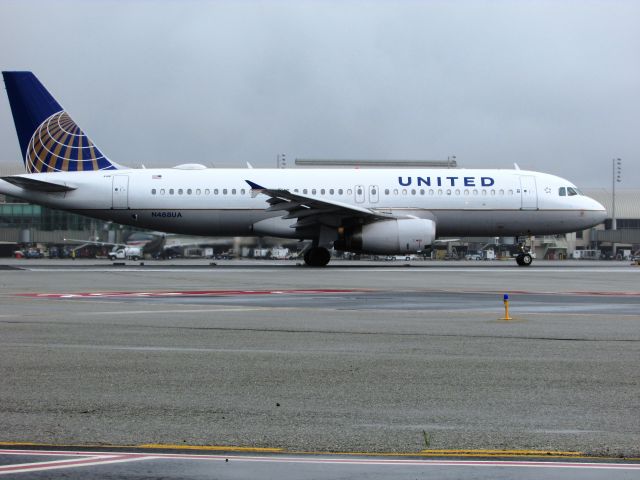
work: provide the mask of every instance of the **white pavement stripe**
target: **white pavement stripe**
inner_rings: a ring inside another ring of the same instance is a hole
[[[428,467],[433,466],[480,467],[488,467],[580,469],[615,470],[627,470],[640,471],[640,463],[575,462],[560,461],[556,462],[526,460],[522,461],[512,460],[461,460],[425,459],[415,458],[409,459],[399,458],[327,456],[317,457],[312,455],[288,456],[268,455],[270,456],[241,455],[235,454],[229,455],[158,453],[145,454],[122,452],[94,452],[23,450],[0,450],[0,454],[47,455],[86,455],[90,456],[82,466],[107,464],[139,460],[158,460],[215,461],[258,462],[279,463],[316,464],[414,466]],[[69,468],[69,466],[54,466],[53,468]],[[37,463],[24,465],[41,465]],[[71,463],[75,460],[66,460]],[[50,469],[48,466],[41,469]],[[41,462],[45,464],[54,462]]]
[[[137,461],[142,460],[153,459],[154,457],[147,455],[133,454],[126,454],[122,455],[106,455],[92,456],[81,459],[76,458],[72,459],[48,461],[0,466],[0,475],[27,473],[49,470],[75,468]],[[38,453],[34,452],[30,452],[26,455],[37,455]]]
[[[112,315],[116,314],[121,315],[137,315],[160,314],[172,314],[177,313],[181,314],[186,313],[206,313],[229,312],[239,312],[262,311],[275,309],[275,307],[246,307],[248,308],[239,307],[237,308],[222,308],[200,309],[189,309],[167,310],[142,310],[122,311],[116,310],[92,312],[75,312],[74,315]]]

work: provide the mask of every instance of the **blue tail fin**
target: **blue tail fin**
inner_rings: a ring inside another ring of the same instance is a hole
[[[30,173],[64,171],[106,170],[120,168],[107,158],[100,151],[71,118],[31,72],[2,72],[26,169]]]

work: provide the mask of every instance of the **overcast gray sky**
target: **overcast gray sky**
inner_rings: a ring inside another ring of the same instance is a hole
[[[623,158],[623,188],[640,188],[640,1],[237,1],[0,1],[0,68],[33,71],[76,121],[112,160],[126,165],[169,166],[192,161],[217,166],[275,166],[277,153],[286,153],[290,163],[298,158],[442,159],[454,154],[464,168],[521,166],[563,176],[583,187],[611,187],[611,158]],[[6,94],[0,97],[0,165],[21,162]]]

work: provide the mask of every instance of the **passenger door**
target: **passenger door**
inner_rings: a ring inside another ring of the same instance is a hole
[[[521,196],[521,209],[537,209],[538,207],[536,181],[534,176],[527,176],[524,175],[520,176]]]
[[[128,203],[128,189],[129,177],[126,175],[114,175],[112,178],[112,209],[125,209],[129,208]]]

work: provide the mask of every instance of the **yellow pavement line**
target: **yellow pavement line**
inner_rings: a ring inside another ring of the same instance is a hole
[[[128,445],[96,444],[54,444],[31,442],[4,442],[0,441],[0,446],[22,447],[77,448],[95,448],[138,449],[169,449],[192,450],[203,450],[216,451],[239,452],[272,453],[281,453],[285,451],[280,448],[244,447],[237,446],[205,445],[198,446],[194,445],[176,444],[150,444]]]
[[[0,441],[0,446],[19,447],[79,448],[124,449],[175,450],[210,451],[248,453],[279,453],[301,455],[335,455],[348,456],[409,457],[504,457],[575,458],[602,459],[612,458],[621,459],[617,457],[608,457],[592,456],[582,452],[572,451],[532,450],[523,449],[519,450],[473,449],[427,449],[415,452],[364,452],[360,451],[346,452],[318,451],[292,451],[281,448],[209,445],[164,444],[156,443],[129,445],[94,444],[52,444],[32,442],[18,442]],[[640,458],[624,458],[625,461],[640,461]]]
[[[135,448],[154,449],[168,449],[191,450],[220,451],[231,452],[245,452],[268,453],[281,453],[286,452],[281,448],[255,447],[223,446],[215,445],[196,446],[198,445],[171,444],[140,444],[135,446]]]
[[[420,451],[420,455],[439,456],[501,456],[556,457],[583,457],[587,456],[583,452],[571,451],[536,450],[517,450],[477,449],[429,449]]]

